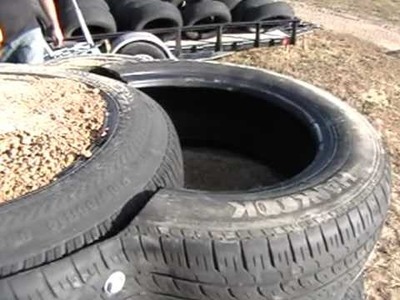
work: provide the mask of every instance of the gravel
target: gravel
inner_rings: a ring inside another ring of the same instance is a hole
[[[104,121],[105,111],[105,102],[98,89],[91,88],[81,83],[67,79],[22,75],[8,75],[2,74],[0,78],[0,203],[12,200],[46,185],[57,179],[57,174],[72,164],[79,157],[92,155],[89,150],[93,140],[97,135]]]

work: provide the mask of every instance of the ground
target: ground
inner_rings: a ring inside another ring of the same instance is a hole
[[[366,270],[366,288],[368,295],[368,300],[395,300],[400,299],[400,235],[397,230],[400,225],[400,87],[398,80],[400,76],[400,60],[394,56],[386,54],[385,50],[367,41],[362,40],[350,35],[340,33],[340,27],[336,32],[321,30],[309,36],[303,37],[296,46],[284,48],[256,49],[238,53],[222,60],[231,62],[271,69],[310,82],[335,94],[367,116],[381,134],[386,143],[391,155],[393,171],[393,192],[391,209],[380,240]],[[354,6],[359,2],[368,9],[366,2],[376,3],[372,1],[353,1]],[[385,2],[400,6],[400,2],[389,1]],[[327,2],[333,4],[335,1],[321,1],[320,6]],[[337,0],[336,3],[344,3],[345,1]],[[398,44],[400,49],[400,38]]]

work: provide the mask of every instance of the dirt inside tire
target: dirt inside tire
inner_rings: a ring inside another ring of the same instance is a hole
[[[76,161],[77,157],[87,157],[91,155],[90,146],[99,133],[105,118],[105,102],[99,90],[73,80],[28,75],[23,76],[1,74],[0,79],[0,203],[10,201],[43,187],[57,179],[58,174]]]

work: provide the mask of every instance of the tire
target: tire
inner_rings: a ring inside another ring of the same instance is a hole
[[[191,26],[211,24],[220,24],[227,23],[231,22],[231,15],[229,10],[227,6],[223,3],[218,1],[204,0],[197,0],[199,1],[188,2],[182,10],[182,14],[183,20],[185,26]],[[185,30],[184,34],[187,38],[195,40],[211,38],[217,34],[215,27],[214,29],[204,29],[193,31],[189,31]]]
[[[258,7],[271,3],[275,0],[242,0],[232,11],[232,20],[235,22],[239,22],[243,21],[243,16],[247,11],[252,9]]]
[[[139,8],[131,9],[129,13],[130,20],[126,29],[130,30],[139,31],[145,31],[153,29],[170,28],[177,28],[182,27],[183,23],[182,17],[179,9],[170,3],[159,1],[155,1],[142,6]],[[166,33],[164,34],[155,34],[159,37],[164,40],[168,40],[175,37],[175,33]]]
[[[6,74],[48,76],[76,80],[99,89],[107,99],[107,106],[109,114],[107,135],[89,160],[82,160],[76,163],[72,169],[67,170],[53,183],[37,191],[0,206],[0,237],[3,241],[0,245],[0,278],[57,260],[90,244],[114,235],[129,224],[130,220],[156,190],[166,186],[182,186],[183,182],[181,154],[178,141],[175,133],[164,113],[143,94],[129,88],[124,84],[104,77],[82,72],[65,71],[60,68],[16,66],[12,64],[2,64],[1,73]]]
[[[77,0],[78,5],[81,9],[83,8],[88,9],[92,8],[93,9],[99,9],[107,11],[111,10],[110,9],[109,5],[103,0]],[[74,8],[73,4],[71,0],[62,0],[58,1],[59,11],[64,10],[74,10]]]
[[[110,68],[131,86],[142,90],[160,103],[170,116],[176,127],[183,147],[212,146],[235,151],[266,163],[286,179],[265,187],[233,192],[226,188],[221,192],[197,190],[193,186],[188,190],[165,189],[157,192],[131,223],[132,238],[124,244],[138,272],[136,279],[147,293],[194,300],[201,299],[332,299],[325,295],[343,295],[352,279],[359,273],[379,237],[388,210],[391,186],[391,173],[388,158],[378,135],[366,119],[332,95],[303,82],[271,72],[257,69],[219,64],[219,63],[179,62],[154,62],[120,65]]]
[[[281,20],[292,19],[295,15],[293,9],[290,5],[285,2],[275,2],[266,4],[258,7],[254,7],[245,12],[242,20],[250,22],[257,21],[277,20]]]
[[[343,299],[344,300],[365,300],[364,287],[364,280],[362,274],[352,285],[348,290],[346,293],[346,294]]]
[[[229,10],[232,10],[242,1],[244,0],[215,0],[223,3],[228,7]]]
[[[131,55],[117,54],[111,54],[107,54],[93,55],[84,55],[68,57],[64,57],[50,60],[45,62],[45,66],[53,66],[58,68],[62,68],[70,70],[76,70],[81,71],[90,72],[97,67],[101,68],[104,65],[114,64],[119,64],[129,62],[136,63],[140,61],[136,58],[132,57]],[[111,79],[121,80],[118,73],[114,73],[114,77],[111,73],[107,73],[107,77],[113,77]],[[110,71],[105,67],[103,71]]]
[[[90,2],[84,6],[80,6],[81,11],[87,25],[91,34],[112,33],[117,32],[117,27],[115,21],[111,13],[107,10],[99,6],[90,6]],[[70,37],[81,36],[83,35],[80,24],[73,7],[68,7],[65,9],[60,9],[60,21],[65,37]]]
[[[183,6],[185,1],[187,0],[161,0],[167,2],[168,2],[179,8]]]

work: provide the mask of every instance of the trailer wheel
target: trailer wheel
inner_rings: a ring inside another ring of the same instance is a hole
[[[231,15],[229,10],[227,6],[223,3],[218,1],[204,0],[200,0],[187,3],[182,10],[182,15],[185,26],[191,26],[212,24],[216,24],[229,23],[231,20]],[[202,39],[206,39],[215,36],[217,33],[215,29],[200,29],[202,30],[190,31],[184,31],[184,34],[187,38],[195,40]]]
[[[1,74],[15,75],[17,80],[22,76],[39,76],[67,78],[99,89],[107,104],[107,120],[104,137],[96,141],[96,146],[90,159],[82,159],[58,176],[58,180],[40,189],[0,206],[0,239],[7,242],[0,243],[0,278],[52,262],[89,245],[116,234],[125,227],[156,190],[165,186],[183,186],[183,172],[181,152],[178,139],[174,128],[164,111],[146,95],[128,87],[123,83],[100,76],[83,72],[62,70],[61,68],[16,66],[8,63],[1,67]],[[1,299],[9,299],[2,294]]]
[[[147,42],[135,42],[128,44],[121,48],[117,53],[122,54],[129,55],[133,57],[134,59],[138,59],[138,61],[145,60],[163,60],[168,58],[164,51],[155,45]]]
[[[225,185],[216,189],[212,182],[200,189],[192,182],[186,181],[188,189],[164,189],[155,194],[132,222],[130,231],[123,243],[138,273],[135,278],[144,291],[184,299],[286,299],[336,299],[334,295],[344,296],[345,291],[364,265],[379,237],[389,208],[391,191],[391,172],[388,156],[378,134],[363,116],[332,95],[304,82],[269,71],[214,63],[180,62],[155,62],[120,65],[113,69],[131,86],[142,90],[163,106],[176,126],[184,152],[191,147],[213,147],[242,154],[268,165],[277,175],[277,181],[255,182],[239,191],[236,186]],[[190,175],[192,169],[186,156],[184,173]],[[215,172],[213,167],[204,178],[212,177]]]

